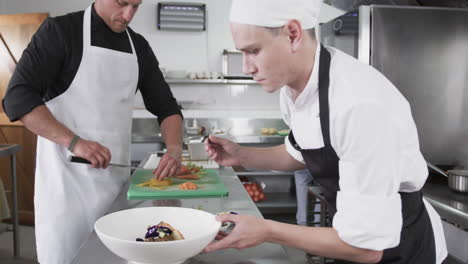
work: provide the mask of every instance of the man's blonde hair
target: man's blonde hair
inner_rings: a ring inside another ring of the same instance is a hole
[[[282,27],[261,27],[264,28],[271,32],[271,34],[276,35],[274,36],[278,35],[278,34]],[[310,28],[312,29],[305,29],[305,30],[308,34],[312,40],[317,40],[316,35],[315,28]]]

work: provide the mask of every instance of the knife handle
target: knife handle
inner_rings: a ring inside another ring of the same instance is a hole
[[[72,156],[70,158],[70,162],[80,163],[89,164],[93,164],[88,160],[80,157]]]

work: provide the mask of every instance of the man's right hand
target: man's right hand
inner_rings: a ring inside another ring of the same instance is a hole
[[[210,135],[208,139],[209,140],[205,140],[205,149],[209,157],[219,164],[225,166],[239,166],[241,165],[239,156],[239,152],[241,148],[239,145],[233,142],[226,139],[221,138]]]
[[[103,146],[97,142],[87,140],[80,138],[76,144],[73,150],[73,154],[79,157],[89,160],[92,164],[91,166],[94,168],[107,168],[111,159],[111,153],[109,149]]]

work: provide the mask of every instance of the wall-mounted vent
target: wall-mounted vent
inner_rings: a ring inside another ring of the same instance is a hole
[[[159,30],[189,31],[204,31],[206,28],[206,9],[205,4],[195,3],[164,2],[160,2],[157,6],[157,26]]]

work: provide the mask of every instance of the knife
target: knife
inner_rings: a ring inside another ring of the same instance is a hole
[[[74,156],[70,156],[69,160],[70,162],[79,163],[88,164],[92,164],[89,160],[82,158]],[[135,166],[119,164],[109,163],[109,166],[125,168],[138,169],[143,169],[143,168]]]

